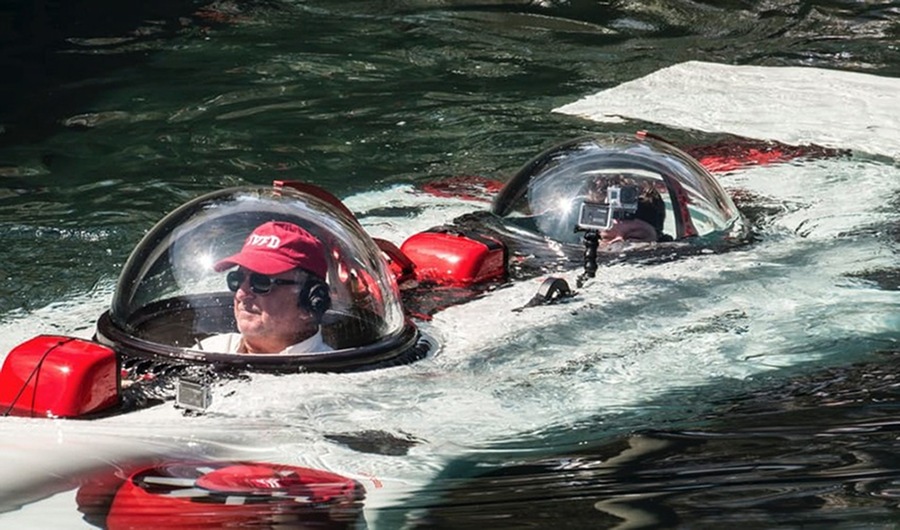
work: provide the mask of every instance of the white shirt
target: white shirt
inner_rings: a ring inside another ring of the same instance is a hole
[[[222,353],[236,353],[241,344],[241,333],[225,333],[208,337],[202,340],[198,343],[197,348],[206,351]],[[303,354],[326,353],[334,350],[323,342],[321,328],[312,336],[298,343],[288,346],[278,354]]]

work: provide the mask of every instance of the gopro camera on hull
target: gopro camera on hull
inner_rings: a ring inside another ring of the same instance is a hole
[[[618,210],[627,213],[634,214],[638,206],[639,190],[638,186],[610,186],[607,191],[607,202],[614,212]]]
[[[610,186],[607,190],[607,203],[601,203],[584,201],[581,205],[576,229],[585,231],[596,230],[605,230],[611,228],[614,219],[628,219],[633,217],[637,210],[639,194],[639,186]]]

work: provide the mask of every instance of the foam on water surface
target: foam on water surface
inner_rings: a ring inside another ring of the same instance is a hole
[[[900,154],[900,79],[858,73],[803,67],[738,66],[696,61],[689,61],[656,71],[651,74],[583,98],[553,110],[561,113],[580,116],[599,122],[618,122],[624,119],[638,119],[685,129],[735,134],[753,138],[782,141],[791,144],[815,143],[822,146],[855,150],[897,158]]]

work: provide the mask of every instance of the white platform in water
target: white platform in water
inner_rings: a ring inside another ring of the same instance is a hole
[[[900,158],[900,79],[851,72],[802,67],[737,66],[693,61],[675,65],[560,107],[553,111],[582,117],[601,122],[620,122],[624,119],[637,119],[679,128],[710,132],[735,134],[752,138],[776,140],[791,144],[815,144],[828,147],[843,148]]]

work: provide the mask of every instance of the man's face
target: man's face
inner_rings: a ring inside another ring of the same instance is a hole
[[[249,278],[252,271],[240,267],[239,271],[244,274],[244,279],[234,295],[234,313],[238,329],[241,333],[249,353],[276,353],[314,334],[317,325],[310,313],[298,306],[298,294],[306,277],[306,273],[295,269],[269,278],[296,281],[295,285],[272,284],[269,292],[265,294],[254,293],[250,287]]]

